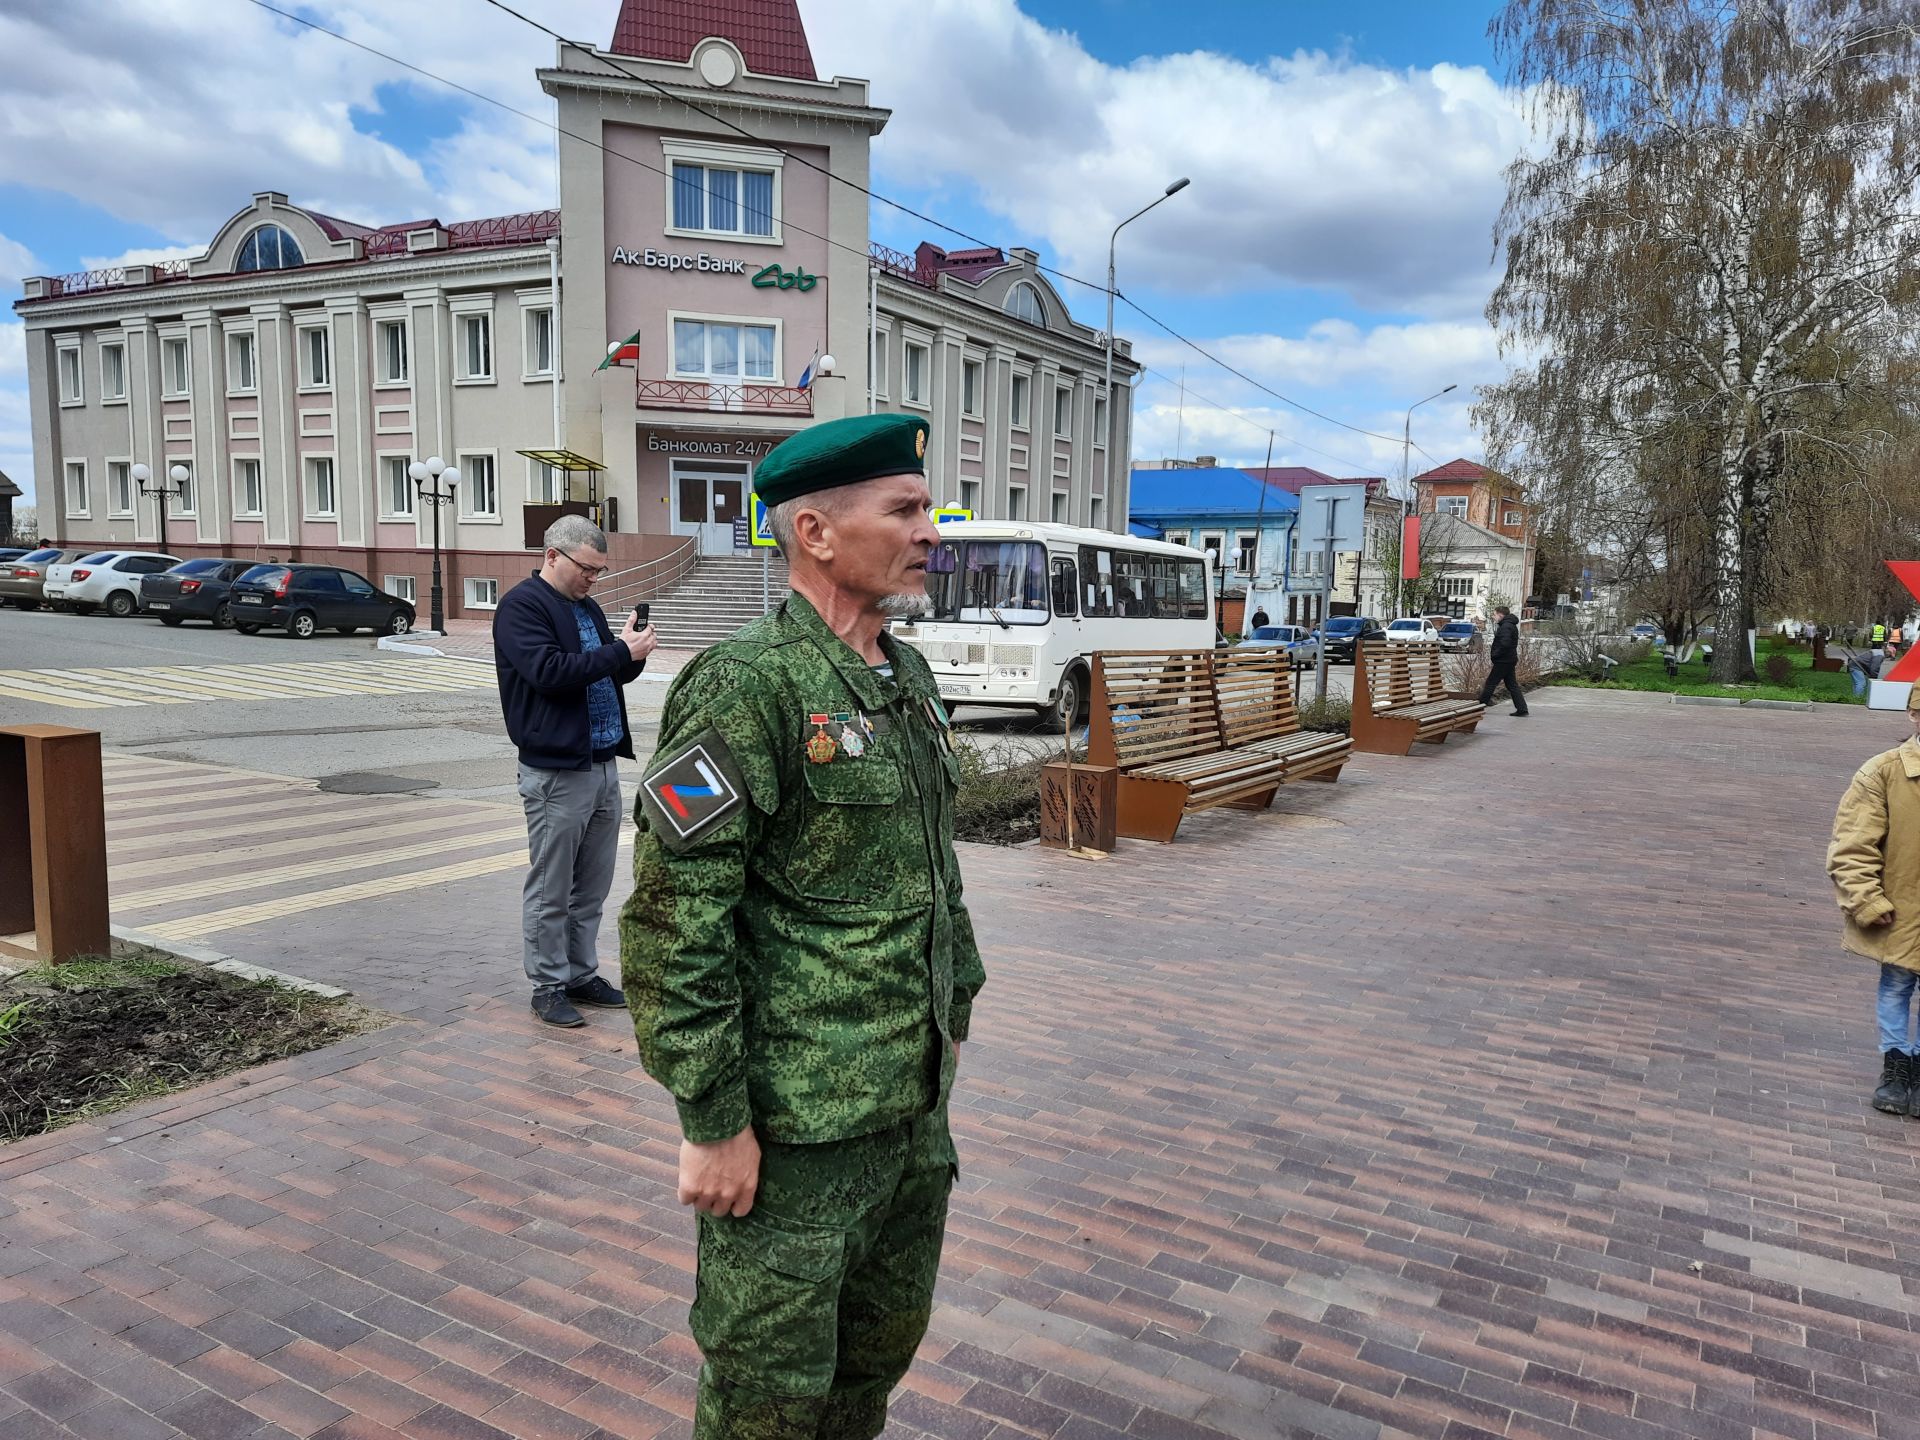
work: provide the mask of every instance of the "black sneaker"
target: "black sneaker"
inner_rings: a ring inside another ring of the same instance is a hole
[[[566,998],[580,1005],[598,1008],[626,1008],[627,1001],[623,991],[614,987],[600,976],[596,975],[579,985],[568,987],[565,992]]]
[[[531,1002],[531,1007],[536,1017],[544,1023],[564,1028],[577,1028],[587,1023],[564,992],[557,990],[535,992]]]
[[[1514,718],[1527,718],[1531,711],[1525,711],[1517,710],[1509,713]]]
[[[1883,1112],[1903,1115],[1907,1113],[1911,1102],[1911,1059],[1905,1052],[1897,1049],[1890,1049],[1883,1054],[1883,1070],[1880,1084],[1873,1095],[1874,1108]]]

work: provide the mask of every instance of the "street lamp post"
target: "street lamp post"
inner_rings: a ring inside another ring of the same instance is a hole
[[[409,465],[408,471],[421,502],[432,507],[432,563],[430,624],[433,632],[445,634],[441,558],[440,508],[453,502],[460,477],[458,469],[447,465],[440,456],[433,456],[423,462],[416,460]],[[443,479],[446,488],[443,492],[439,487]]]
[[[192,474],[184,464],[176,463],[170,467],[167,478],[171,485],[156,480],[151,469],[142,462],[131,467],[130,474],[140,494],[154,496],[158,505],[158,533],[156,543],[163,551],[167,543],[166,522],[166,505],[169,496],[179,494]]]
[[[1114,442],[1117,408],[1112,397],[1116,279],[1116,261],[1117,239],[1120,230],[1190,184],[1190,178],[1181,177],[1167,186],[1162,195],[1116,225],[1110,238],[1108,277],[1106,293],[1105,359],[1103,392],[1107,406],[1106,422],[1107,488],[1110,502],[1114,491],[1112,482],[1115,447]]]
[[[1413,403],[1407,408],[1403,430],[1403,473],[1402,522],[1400,536],[1400,572],[1395,578],[1395,617],[1399,616],[1404,609],[1406,557],[1404,551],[1406,540],[1406,517],[1411,511],[1413,504],[1410,470],[1410,423],[1413,410],[1456,389],[1458,383],[1451,383],[1440,391]]]
[[[1224,557],[1212,547],[1208,547],[1205,551],[1210,563],[1216,567],[1217,576],[1216,599],[1216,629],[1218,637],[1224,637],[1223,611],[1224,605],[1224,592],[1228,566],[1237,569],[1243,553],[1237,545],[1228,549]]]

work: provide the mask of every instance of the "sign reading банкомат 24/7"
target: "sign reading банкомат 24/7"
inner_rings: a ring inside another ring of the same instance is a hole
[[[617,246],[611,252],[610,263],[660,268],[673,272],[682,271],[746,275],[748,262],[744,259],[715,256],[704,252],[691,255],[674,253],[648,248],[637,251]]]

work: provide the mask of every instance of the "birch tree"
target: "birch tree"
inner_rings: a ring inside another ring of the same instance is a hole
[[[1539,146],[1509,167],[1507,199],[1495,234],[1507,267],[1487,312],[1510,357],[1532,357],[1483,403],[1502,468],[1537,473],[1556,460],[1584,484],[1606,475],[1618,500],[1647,477],[1643,452],[1684,429],[1701,457],[1713,608],[1720,637],[1712,672],[1723,681],[1751,676],[1745,644],[1730,643],[1754,621],[1768,542],[1797,462],[1818,453],[1822,469],[1865,472],[1869,457],[1846,425],[1834,425],[1844,397],[1882,388],[1916,298],[1916,181],[1920,179],[1920,0],[1510,0],[1491,28],[1512,82],[1532,98]]]

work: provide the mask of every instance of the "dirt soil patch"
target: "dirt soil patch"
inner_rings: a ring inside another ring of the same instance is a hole
[[[393,1018],[344,999],[328,999],[272,982],[250,981],[137,947],[116,948],[114,956],[0,975],[0,1140],[16,1140],[243,1069],[300,1054],[391,1023]]]

